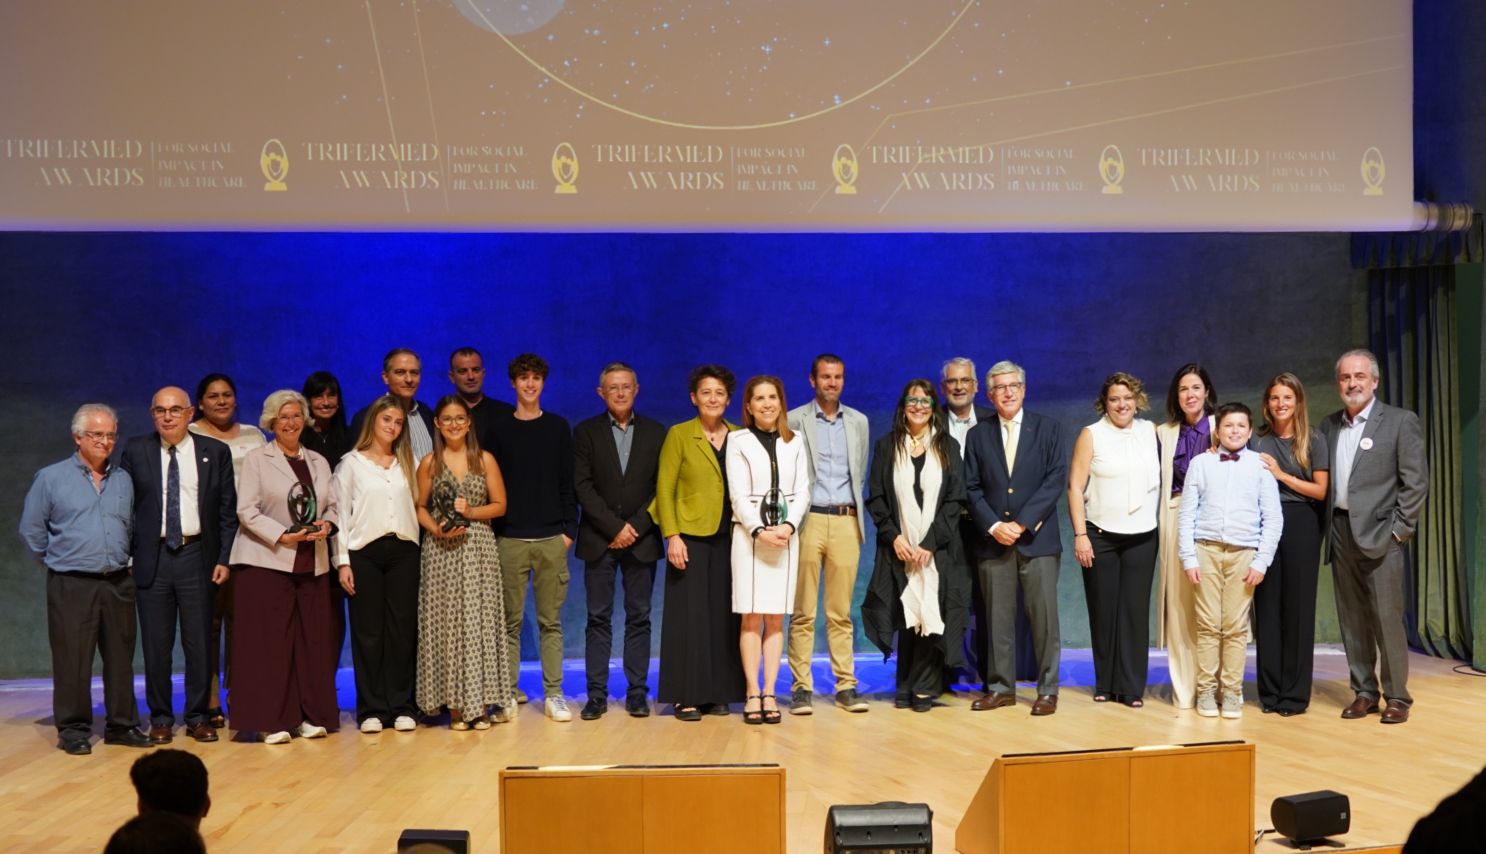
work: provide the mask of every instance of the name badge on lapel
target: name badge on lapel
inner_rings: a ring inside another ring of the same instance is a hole
[[[1359,448],[1362,450],[1370,450],[1373,446],[1373,440],[1369,437],[1363,437],[1359,443]]]

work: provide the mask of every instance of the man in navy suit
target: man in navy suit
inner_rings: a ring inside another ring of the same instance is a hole
[[[149,739],[157,745],[172,742],[174,722],[171,687],[172,653],[178,619],[185,662],[185,714],[186,734],[202,743],[219,740],[208,719],[210,675],[215,668],[209,660],[208,641],[214,589],[228,578],[228,559],[238,526],[231,452],[225,443],[186,430],[194,411],[186,391],[170,386],[155,393],[150,409],[157,432],[132,438],[123,452],[122,465],[134,486],[132,556],[146,677],[146,697],[151,717]]]
[[[1061,543],[1057,515],[1057,503],[1067,486],[1069,450],[1063,428],[1050,418],[1024,411],[1025,371],[1013,362],[1001,361],[987,372],[987,394],[996,408],[996,417],[980,421],[967,435],[965,457],[966,481],[970,510],[980,536],[977,542],[978,575],[988,622],[987,655],[981,666],[988,692],[971,705],[978,712],[1016,704],[1016,607],[1018,582],[1025,599],[1038,666],[1038,695],[1030,711],[1034,715],[1053,715],[1057,707],[1060,638],[1057,605],[1057,582]]]

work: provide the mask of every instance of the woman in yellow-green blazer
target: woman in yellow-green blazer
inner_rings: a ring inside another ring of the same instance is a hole
[[[699,416],[670,428],[660,453],[656,496],[650,510],[668,545],[657,701],[673,705],[676,720],[697,721],[704,714],[728,715],[729,704],[744,700],[744,682],[737,645],[741,623],[731,607],[730,537],[732,520],[724,463],[728,433],[738,428],[725,420],[724,414],[735,385],[734,375],[723,366],[707,364],[694,368],[689,377],[690,398]]]

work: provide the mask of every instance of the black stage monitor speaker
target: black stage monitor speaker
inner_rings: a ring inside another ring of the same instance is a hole
[[[1277,833],[1295,842],[1315,841],[1348,832],[1350,824],[1350,807],[1348,796],[1329,790],[1278,797],[1271,805],[1271,820]]]
[[[418,851],[443,850],[455,854],[467,854],[470,850],[470,833],[466,830],[412,829],[406,829],[401,832],[397,845],[397,852],[407,851],[418,846],[433,846],[433,848],[419,847]]]
[[[932,810],[924,803],[884,802],[870,805],[836,805],[829,808],[825,829],[824,854],[932,854]]]

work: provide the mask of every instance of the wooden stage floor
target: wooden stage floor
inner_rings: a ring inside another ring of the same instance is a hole
[[[1416,820],[1486,765],[1486,684],[1477,675],[1452,673],[1455,662],[1412,655],[1410,688],[1417,702],[1410,723],[1383,727],[1377,718],[1341,721],[1338,711],[1351,699],[1340,649],[1317,648],[1315,694],[1309,714],[1288,719],[1263,714],[1250,702],[1241,721],[1206,719],[1170,707],[1158,685],[1142,710],[1090,702],[1088,651],[1064,651],[1062,706],[1052,718],[1029,717],[1032,688],[1022,686],[1018,707],[972,714],[969,691],[947,694],[930,714],[891,708],[891,665],[865,654],[858,661],[861,688],[873,701],[869,714],[847,714],[818,694],[813,717],[786,717],[780,726],[744,726],[738,713],[685,724],[665,714],[632,720],[611,700],[609,715],[593,723],[576,719],[582,696],[573,703],[574,722],[558,725],[543,718],[538,704],[524,705],[516,721],[482,732],[451,733],[446,726],[423,725],[414,733],[358,734],[345,712],[342,731],[325,739],[275,746],[227,741],[204,745],[178,738],[172,746],[200,754],[210,770],[213,809],[202,826],[210,851],[391,851],[402,827],[468,828],[477,851],[498,850],[497,770],[509,765],[779,763],[787,769],[787,825],[790,852],[819,852],[828,805],[896,800],[928,802],[934,811],[936,850],[953,851],[954,829],[993,759],[1000,754],[1239,739],[1257,743],[1256,823],[1267,829],[1270,802],[1280,795],[1330,788],[1351,796],[1352,831],[1341,839],[1350,848],[1402,843]],[[92,757],[71,757],[56,749],[47,679],[0,683],[0,819],[10,851],[96,851],[136,807],[127,769],[143,751],[95,743]],[[582,689],[582,662],[567,661],[568,690]],[[1260,853],[1292,850],[1270,834],[1256,848]],[[340,671],[342,708],[350,706],[350,671]],[[540,674],[529,668],[522,673],[523,688],[539,691]],[[1152,683],[1164,679],[1164,657],[1152,652]],[[817,661],[817,688],[830,686],[829,667]]]

